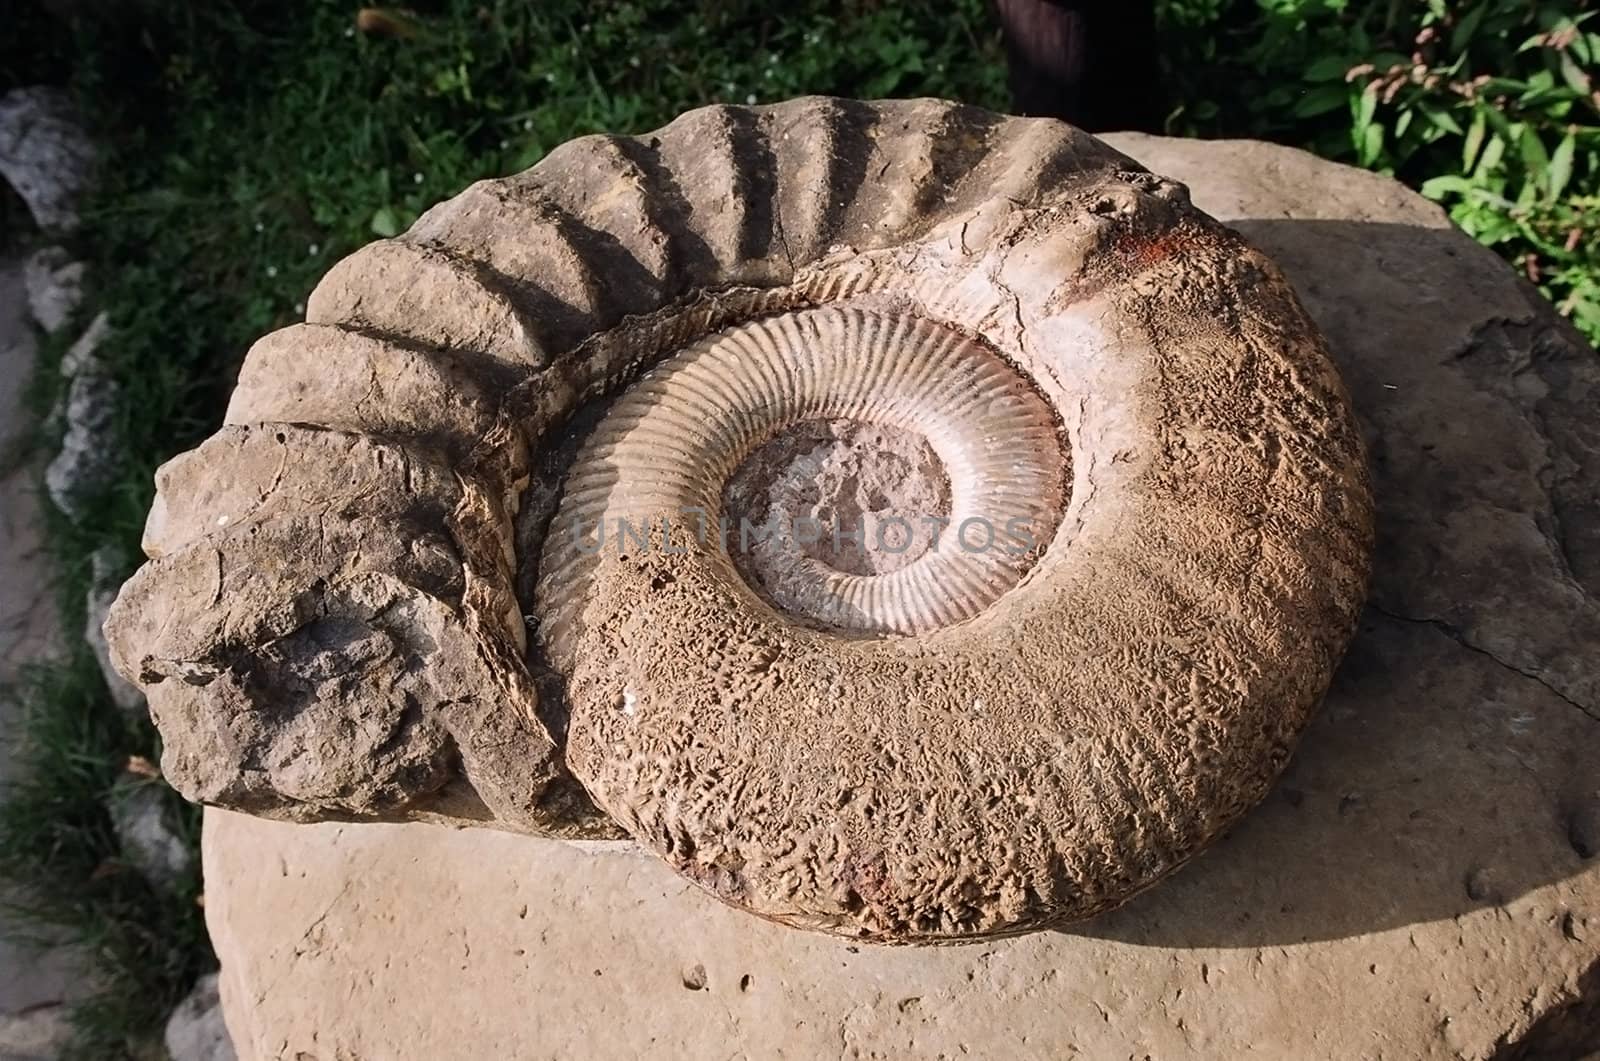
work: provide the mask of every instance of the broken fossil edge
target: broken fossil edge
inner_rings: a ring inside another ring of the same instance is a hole
[[[807,97],[770,107],[704,107],[645,137],[584,136],[513,178],[481,182],[425,214],[405,236],[372,244],[334,266],[310,298],[306,323],[266,336],[250,350],[221,433],[162,469],[145,547],[153,558],[125,587],[106,626],[118,668],[147,691],[171,782],[192,799],[291,820],[438,820],[570,837],[632,836],[724,901],[782,922],[891,943],[979,938],[1085,917],[1117,905],[1189,859],[1266,792],[1326,688],[1364,597],[1373,518],[1362,449],[1347,399],[1314,329],[1274,265],[1189,205],[1184,190],[1061,122],[1004,117],[936,100],[874,103]],[[1036,568],[974,619],[907,638],[849,640],[788,620],[697,557],[675,573],[718,606],[674,614],[683,592],[641,593],[638,570],[597,560],[574,607],[593,634],[551,653],[539,610],[541,548],[581,431],[645,373],[700,340],[745,323],[823,307],[929,319],[991,348],[1052,402],[1071,464],[1067,508]],[[767,681],[722,703],[711,657],[737,657],[753,632]],[[819,711],[815,693],[842,672],[850,698]],[[615,710],[629,691],[641,710]]]

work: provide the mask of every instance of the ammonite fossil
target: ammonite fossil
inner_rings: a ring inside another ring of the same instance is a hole
[[[126,585],[108,627],[118,666],[144,687],[166,742],[165,773],[189,797],[273,817],[467,821],[566,837],[630,836],[726,902],[792,924],[886,942],[966,940],[1085,917],[1114,906],[1187,860],[1265,793],[1326,688],[1363,600],[1373,531],[1362,448],[1346,396],[1315,331],[1274,265],[1188,203],[1185,191],[1071,127],[932,101],[866,103],[813,97],[768,107],[702,108],[645,137],[585,136],[514,178],[482,182],[338,264],[311,295],[306,323],[266,336],[249,353],[222,431],[162,469],[145,547],[153,559]]]

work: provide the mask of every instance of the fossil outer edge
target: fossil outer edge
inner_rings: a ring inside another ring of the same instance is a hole
[[[1184,191],[1072,127],[928,100],[879,103],[808,97],[769,107],[704,107],[647,136],[578,138],[519,176],[479,183],[427,213],[403,236],[369,245],[332,268],[308,301],[307,323],[265,337],[248,354],[222,434],[163,468],[146,545],[153,558],[124,589],[106,627],[118,668],[145,689],[165,741],[164,771],[190,797],[277,818],[438,819],[571,837],[629,834],[721,899],[778,921],[886,942],[967,940],[1085,917],[1118,904],[1191,857],[1267,791],[1328,684],[1364,597],[1373,519],[1362,449],[1348,401],[1317,334],[1276,267],[1191,206]],[[892,638],[845,637],[784,618],[716,564],[677,562],[657,591],[636,565],[588,564],[570,643],[542,628],[539,562],[579,435],[653,367],[719,332],[814,309],[930,321],[990,350],[1050,404],[1069,480],[1049,547],[997,597],[958,621]]]

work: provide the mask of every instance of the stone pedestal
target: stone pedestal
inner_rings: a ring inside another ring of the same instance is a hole
[[[1500,260],[1452,228],[1439,210],[1390,181],[1271,145],[1112,137],[1113,143],[1154,170],[1188,182],[1198,206],[1236,227],[1283,266],[1328,338],[1361,414],[1371,451],[1381,524],[1371,606],[1325,705],[1275,794],[1199,861],[1114,914],[1064,930],[969,947],[885,950],[785,929],[730,910],[635,851],[419,825],[300,826],[208,813],[205,841],[208,919],[223,965],[222,992],[230,1030],[243,1058],[724,1057],[1575,1057],[1600,1048],[1600,427],[1600,361]]]

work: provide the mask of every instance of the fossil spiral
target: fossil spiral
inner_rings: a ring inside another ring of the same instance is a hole
[[[842,631],[913,633],[972,617],[1017,581],[1031,551],[1021,540],[997,547],[995,525],[1030,535],[1059,521],[1063,461],[1047,404],[996,355],[924,319],[828,308],[770,317],[720,334],[673,357],[627,390],[604,419],[568,476],[562,497],[571,521],[558,520],[541,568],[550,590],[538,609],[548,629],[560,631],[584,604],[588,553],[603,551],[606,520],[649,545],[639,529],[669,528],[674,514],[690,513],[717,524],[719,537],[735,537],[722,496],[738,464],[785,429],[821,421],[871,424],[924,437],[947,472],[955,503],[893,517],[908,537],[920,519],[973,530],[968,548],[924,548],[914,562],[893,572],[850,573],[798,549],[776,547],[762,557],[785,610]],[[743,550],[726,540],[706,552],[723,584],[737,591],[741,578],[729,565],[734,557],[754,551],[748,532]],[[764,509],[758,524],[773,534],[791,533],[801,516],[777,520]],[[859,509],[840,533],[885,537],[884,524],[863,527]],[[598,531],[591,549],[583,549],[577,535],[586,522]],[[577,638],[567,637],[555,657],[573,659]],[[887,558],[904,554],[886,540],[874,553]],[[881,459],[886,447],[875,437],[865,459]],[[884,483],[882,491],[900,493],[903,483]],[[732,509],[745,522],[754,505]]]
[[[464,821],[563,837],[631,837],[724,901],[786,923],[884,942],[969,940],[1085,917],[1118,904],[1186,861],[1266,792],[1326,688],[1362,604],[1373,531],[1362,447],[1342,386],[1314,329],[1274,265],[1188,203],[1186,193],[1072,127],[929,100],[871,103],[810,97],[768,107],[701,108],[650,135],[572,140],[525,174],[479,183],[335,266],[308,300],[307,322],[263,337],[248,354],[221,432],[162,468],[145,542],[150,561],[125,587],[107,627],[118,668],[145,688],[165,742],[164,771],[189,797],[273,817]]]

